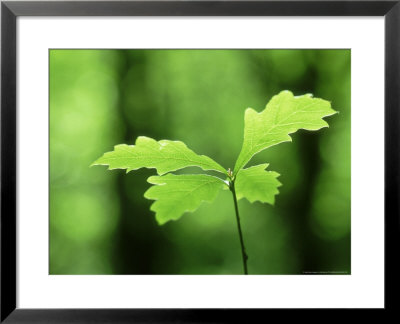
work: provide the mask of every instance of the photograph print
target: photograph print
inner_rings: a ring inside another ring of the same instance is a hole
[[[50,49],[49,54],[50,173],[49,258],[49,274],[54,275],[152,275],[351,275],[351,50],[344,49]]]

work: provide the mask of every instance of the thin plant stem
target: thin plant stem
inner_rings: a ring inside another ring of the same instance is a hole
[[[242,256],[244,273],[246,275],[248,274],[247,263],[248,256],[247,255],[245,249],[243,237],[241,227],[239,213],[238,207],[236,194],[234,184],[234,180],[230,180],[230,190],[232,193],[234,202],[236,218],[240,241],[241,247]]]

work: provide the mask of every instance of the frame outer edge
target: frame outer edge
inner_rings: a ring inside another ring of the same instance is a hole
[[[16,309],[16,217],[16,151],[16,15],[36,16],[41,14],[48,15],[63,16],[61,7],[52,8],[59,13],[48,13],[44,3],[35,8],[35,1],[30,3],[25,2],[1,2],[1,131],[1,220],[0,224],[1,238],[0,242],[1,256],[0,279],[1,283],[0,298],[0,322],[14,323],[34,321],[36,312],[42,322],[52,321],[62,323],[65,315],[72,312],[71,323],[83,323],[81,314],[88,320],[96,313],[104,319],[109,315],[123,314],[125,310],[100,310],[100,312],[91,310],[27,310]],[[380,10],[392,9],[386,13],[385,22],[385,308],[393,310],[397,307],[396,301],[388,297],[398,292],[399,281],[393,261],[396,257],[400,243],[400,209],[399,194],[400,128],[400,67],[399,63],[400,51],[400,1],[392,1]],[[187,310],[188,314],[200,316],[205,313]],[[132,313],[141,311],[126,310],[130,322]],[[163,318],[168,320],[166,315],[162,309]],[[144,319],[148,320],[148,314],[144,313]],[[225,316],[229,317],[224,310],[220,310]],[[369,14],[362,14],[360,9],[358,16]],[[390,8],[394,2],[396,6]],[[188,315],[189,321],[193,317]],[[371,15],[381,15],[376,13]]]
[[[398,305],[393,297],[398,295],[399,287],[399,277],[397,272],[396,261],[400,244],[400,195],[399,188],[400,176],[399,172],[400,158],[400,50],[400,1],[388,13],[385,18],[385,309],[395,310]]]
[[[1,127],[1,218],[1,273],[0,277],[1,282],[0,299],[1,309],[0,320],[4,320],[16,307],[16,16],[3,2],[1,5]]]
[[[4,1],[17,16],[135,16],[384,16],[398,0],[358,0],[354,1],[338,0],[271,0],[267,1],[253,0],[236,0],[232,1],[226,0],[161,0],[108,1],[68,1]]]

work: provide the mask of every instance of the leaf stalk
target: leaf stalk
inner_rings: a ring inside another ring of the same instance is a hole
[[[247,264],[248,256],[246,253],[241,227],[239,213],[237,199],[235,189],[235,182],[236,181],[232,180],[229,183],[229,187],[231,192],[232,192],[234,203],[236,218],[239,236],[240,240],[242,256],[244,274],[247,275],[248,273]]]

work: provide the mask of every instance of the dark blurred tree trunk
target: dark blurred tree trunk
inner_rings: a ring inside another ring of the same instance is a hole
[[[302,266],[301,271],[310,272],[342,271],[346,269],[350,269],[350,235],[343,237],[340,241],[334,240],[325,240],[315,234],[311,227],[312,208],[314,201],[316,186],[322,170],[323,166],[320,155],[320,144],[323,131],[319,132],[311,132],[299,131],[302,133],[297,136],[296,141],[300,147],[301,169],[302,175],[301,190],[296,191],[291,197],[293,204],[294,210],[293,214],[287,216],[292,218],[294,234],[296,232],[297,239],[295,243],[298,244],[302,258]],[[321,73],[318,69],[317,65],[310,64],[308,69],[309,73],[302,84],[304,88],[299,90],[299,94],[312,92],[318,97],[323,97],[314,91],[318,88],[318,83],[321,79]],[[320,61],[320,56],[317,52],[315,59]]]
[[[298,252],[300,253],[302,262],[301,271],[320,271],[323,265],[319,256],[319,251],[320,241],[311,230],[310,225],[310,217],[313,200],[315,186],[320,174],[321,164],[319,149],[320,138],[321,136],[319,132],[309,132],[300,130],[296,137],[296,142],[300,149],[300,156],[301,190],[296,190],[291,197],[292,214],[288,215],[292,224],[292,230],[296,237],[293,245],[298,247]],[[317,72],[314,65],[308,67],[308,71],[301,83],[303,89],[294,89],[296,94],[300,94],[313,92],[316,87]]]
[[[320,247],[321,241],[310,229],[309,222],[314,190],[318,178],[320,173],[321,165],[319,150],[320,134],[317,132],[308,132],[300,130],[295,136],[295,145],[299,146],[301,154],[299,155],[300,173],[300,186],[299,190],[294,190],[290,195],[286,197],[287,201],[283,209],[286,209],[285,222],[291,227],[292,239],[291,246],[295,248],[300,263],[299,268],[299,272],[306,271],[319,271],[325,267],[321,262],[320,253],[323,252]],[[275,94],[283,90],[290,90],[296,95],[313,92],[316,87],[317,76],[318,72],[313,64],[306,69],[307,73],[302,76],[301,82],[293,79],[290,83],[285,80],[279,80],[269,71],[273,70],[269,62],[259,60],[255,67],[255,73],[265,85],[265,88],[271,91]],[[269,84],[272,79],[275,88],[271,89]],[[257,56],[252,58],[257,60]]]
[[[155,173],[148,170],[140,170],[126,174],[123,170],[119,173],[117,188],[120,201],[120,220],[116,236],[116,241],[114,257],[114,273],[119,274],[149,274],[154,273],[154,256],[157,251],[157,246],[168,246],[168,242],[164,240],[154,219],[154,214],[149,210],[150,202],[142,197],[148,186],[146,180],[149,175]],[[146,87],[147,68],[146,56],[143,51],[125,50],[117,50],[117,54],[120,62],[119,73],[120,77],[119,90],[119,113],[125,126],[125,135],[120,142],[133,145],[136,138],[141,135],[157,137],[151,123],[135,123],[135,114],[143,113],[143,107],[146,107],[149,121],[153,112],[152,96]],[[164,269],[156,269],[162,273]]]

